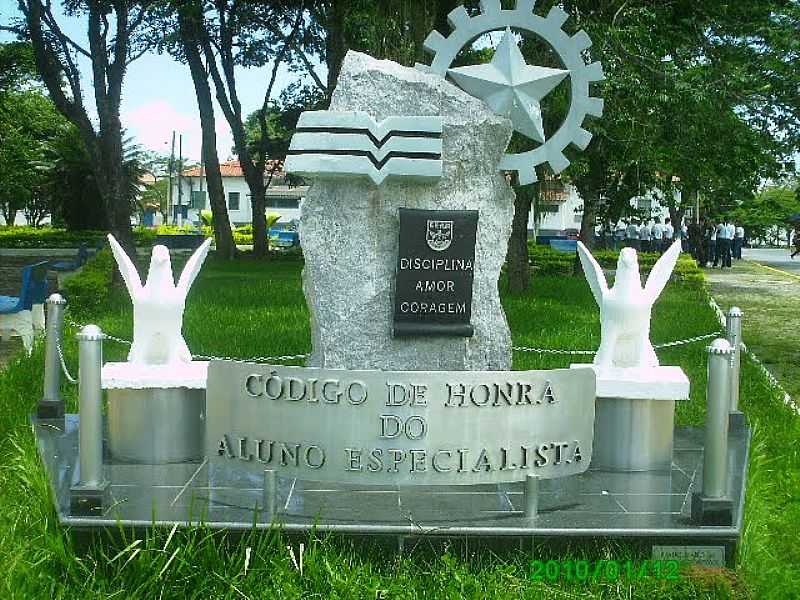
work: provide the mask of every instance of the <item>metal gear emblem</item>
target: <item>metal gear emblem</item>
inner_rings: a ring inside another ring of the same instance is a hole
[[[593,135],[582,127],[586,115],[601,117],[603,110],[603,99],[590,96],[588,84],[605,79],[600,62],[586,63],[581,55],[592,43],[584,29],[571,36],[561,28],[569,16],[559,7],[553,7],[544,18],[533,13],[535,0],[517,0],[514,10],[503,10],[499,0],[480,0],[481,14],[471,17],[462,5],[449,13],[448,18],[452,31],[447,38],[434,29],[424,41],[424,48],[434,56],[430,65],[417,65],[422,69],[444,77],[460,50],[485,33],[510,27],[530,33],[541,39],[554,50],[569,73],[571,96],[569,111],[559,129],[539,146],[526,152],[505,154],[498,165],[498,170],[518,172],[520,184],[528,184],[537,181],[535,166],[547,162],[555,173],[563,171],[570,163],[563,152],[570,143],[584,151]]]

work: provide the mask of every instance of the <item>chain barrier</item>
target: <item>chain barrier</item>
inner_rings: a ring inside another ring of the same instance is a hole
[[[294,355],[270,356],[261,356],[248,358],[226,357],[221,357],[205,355],[193,355],[193,359],[210,361],[214,360],[229,361],[235,361],[259,363],[268,363],[274,361],[285,361],[298,360],[307,358],[310,354],[298,354]]]
[[[274,361],[288,361],[306,359],[310,354],[303,354],[272,356],[261,356],[246,358],[206,355],[193,355],[192,359],[210,361],[214,360],[250,362],[257,363],[268,363]],[[512,346],[513,351],[560,355],[595,355],[597,350],[574,350],[519,346]],[[706,334],[660,344],[654,345],[654,350],[685,345],[722,335],[720,330]],[[133,342],[106,334],[106,339],[130,346]],[[68,324],[79,329],[84,326],[66,318]]]
[[[72,377],[67,368],[62,349],[61,344],[57,342],[56,347],[59,358],[62,371],[65,377],[68,382],[74,385],[78,383],[76,379]]]
[[[523,352],[530,352],[543,354],[566,355],[592,355],[596,354],[596,350],[577,350],[555,349],[534,347],[518,346],[513,346],[513,350]],[[656,350],[664,348],[680,346],[700,341],[721,335],[722,331],[716,331],[707,334],[655,345],[653,346]]]
[[[532,347],[520,346],[513,346],[512,348],[514,351],[538,353],[543,354],[566,355],[594,355],[597,351],[589,350],[574,350],[556,349]]]
[[[309,356],[308,354],[298,354],[294,355],[268,356],[260,356],[248,358],[240,358],[227,356],[199,355],[193,355],[192,358],[196,360],[205,360],[240,361],[260,363],[274,361],[286,361],[303,359]],[[108,334],[104,332],[105,339],[129,346],[133,343],[128,340]],[[79,330],[83,328],[84,326],[68,318],[64,318],[67,324]]]
[[[677,346],[684,345],[707,339],[724,335],[724,332],[720,331],[715,332],[711,333],[676,341],[659,344],[654,346],[654,349],[658,349]]]

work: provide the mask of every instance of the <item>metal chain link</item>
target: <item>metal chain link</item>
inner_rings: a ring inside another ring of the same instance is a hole
[[[556,349],[532,347],[520,346],[513,346],[513,350],[517,351],[539,353],[544,354],[567,355],[592,355],[596,354],[596,350],[576,350]],[[722,331],[716,331],[711,333],[665,343],[654,345],[654,349],[659,349],[678,346],[685,345],[720,335]]]
[[[722,335],[724,333],[721,331],[716,331],[711,333],[684,339],[676,341],[659,344],[654,346],[654,349],[658,349],[677,346],[684,345]]]
[[[306,359],[310,354],[302,354],[274,356],[261,356],[245,358],[225,356],[201,355],[193,355],[192,358],[198,360],[207,360],[236,361],[262,363],[276,361],[286,361]],[[559,355],[595,355],[597,350],[574,350],[519,346],[512,346],[514,351]],[[684,345],[703,340],[720,335],[722,331],[717,331],[707,334],[655,345],[653,349],[659,349]],[[106,334],[106,339],[130,346],[133,342]],[[81,329],[83,326],[67,318],[68,325]]]
[[[226,357],[221,357],[205,355],[193,355],[193,358],[199,360],[206,360],[210,361],[214,360],[227,361],[231,361],[252,362],[256,363],[278,361],[283,361],[298,360],[306,358],[310,355],[308,354],[299,354],[295,355],[269,356],[261,356],[248,358]]]
[[[234,361],[257,362],[284,361],[304,359],[309,354],[297,354],[295,355],[265,356],[260,356],[248,358],[241,358],[225,356],[222,357],[210,355],[193,355],[192,358],[196,360],[215,360]],[[108,334],[104,332],[105,339],[125,345],[131,346],[132,342],[128,340]],[[68,318],[64,319],[69,325],[81,330],[84,326]]]
[[[566,355],[592,355],[597,352],[593,350],[572,350],[556,349],[532,347],[520,346],[514,346],[511,348],[515,351],[539,353],[543,354]]]
[[[78,383],[76,379],[71,376],[66,365],[62,349],[60,342],[56,344],[57,351],[59,358],[61,367],[64,375],[68,382],[74,385]]]

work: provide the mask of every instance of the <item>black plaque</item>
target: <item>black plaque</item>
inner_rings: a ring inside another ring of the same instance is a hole
[[[470,337],[475,333],[471,323],[471,309],[478,211],[426,210],[399,208],[399,248],[395,292],[394,337],[421,336],[451,336]]]

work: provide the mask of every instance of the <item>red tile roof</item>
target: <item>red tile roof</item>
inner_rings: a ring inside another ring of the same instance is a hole
[[[243,177],[243,171],[240,162],[236,159],[219,163],[222,177]],[[283,165],[281,160],[268,160],[266,164],[266,171],[270,172],[277,163],[277,169],[274,175],[283,175]],[[198,166],[183,171],[183,177],[199,177],[202,175],[200,167]]]

